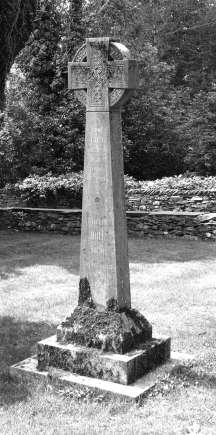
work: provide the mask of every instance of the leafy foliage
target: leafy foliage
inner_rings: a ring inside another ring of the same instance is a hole
[[[54,176],[50,173],[43,176],[35,175],[30,176],[25,179],[20,183],[16,183],[14,187],[17,192],[26,203],[28,205],[34,206],[47,205],[47,204],[52,205],[58,204],[58,206],[65,205],[65,204],[69,207],[74,207],[74,205],[81,208],[82,194],[82,187],[83,177],[82,173],[74,173],[63,175],[58,176]]]
[[[7,180],[12,181],[25,177],[31,173],[44,174],[51,171],[56,174],[81,169],[83,164],[83,149],[84,131],[83,110],[72,94],[68,92],[66,85],[67,75],[67,62],[75,51],[74,40],[66,38],[65,33],[69,30],[64,25],[67,19],[71,26],[75,20],[77,26],[75,12],[80,15],[78,5],[82,3],[77,1],[68,9],[58,8],[60,2],[56,1],[44,0],[34,23],[34,29],[28,42],[18,59],[15,71],[11,73],[10,87],[8,91],[8,101],[4,125],[0,138],[0,149],[2,157],[2,167],[7,168],[1,176],[1,185]],[[79,39],[78,35],[77,30],[75,38]]]
[[[12,182],[26,177],[30,174],[42,175],[48,173],[55,175],[81,170],[83,166],[84,128],[84,110],[71,92],[67,91],[67,64],[86,36],[109,35],[113,37],[120,37],[131,50],[134,57],[141,61],[140,70],[141,83],[139,88],[131,102],[123,108],[123,137],[125,164],[125,169],[128,174],[139,179],[150,179],[182,173],[186,171],[210,175],[216,175],[215,118],[215,75],[216,71],[215,54],[215,37],[216,5],[206,0],[158,0],[154,1],[116,0],[94,0],[90,2],[79,0],[70,0],[66,2],[59,0],[41,0],[30,39],[16,61],[16,69],[11,72],[8,91],[4,125],[0,135],[0,184],[4,185],[8,181]]]
[[[185,121],[179,128],[179,132],[183,140],[188,144],[187,153],[185,160],[186,165],[189,170],[203,175],[216,175],[216,94],[215,90],[207,92],[201,91],[197,93],[187,106],[186,117]]]
[[[33,175],[28,177],[21,182],[15,184],[15,186],[8,185],[6,189],[13,188],[26,204],[30,206],[66,207],[70,208],[77,207],[81,207],[82,199],[83,172],[79,173],[69,173],[64,175],[54,176],[49,173],[43,176]],[[127,203],[127,199],[135,194],[146,195],[162,195],[166,194],[185,195],[186,192],[188,196],[198,195],[207,195],[205,194],[216,192],[216,177],[186,176],[181,175],[172,177],[163,177],[165,178],[149,181],[139,181],[125,174],[124,180],[125,184],[125,197]]]
[[[4,106],[5,98],[4,94],[6,78],[12,64],[16,56],[23,47],[28,38],[32,29],[32,24],[36,9],[37,0],[0,0],[0,12],[1,16],[0,23],[0,43],[1,47],[0,58],[0,109],[2,110]]]
[[[123,127],[125,142],[125,168],[127,173],[139,179],[153,179],[164,176],[166,174],[172,175],[183,172],[185,168],[184,159],[185,149],[176,130],[176,93],[174,88],[170,83],[175,72],[174,68],[166,63],[159,60],[158,50],[149,43],[145,45],[143,52],[143,61],[141,87],[126,109],[123,114]]]
[[[215,134],[213,124],[215,109],[203,100],[208,99],[207,94],[214,92],[216,69],[215,54],[216,26],[216,4],[207,0],[162,0],[138,2],[132,0],[114,1],[106,1],[97,0],[90,2],[89,8],[97,11],[96,21],[91,29],[91,22],[88,27],[94,35],[98,34],[106,34],[109,28],[109,34],[119,37],[127,42],[127,46],[131,47],[134,56],[142,61],[141,75],[142,79],[141,86],[135,97],[124,111],[124,130],[125,168],[128,173],[140,179],[152,179],[166,175],[178,174],[187,171],[195,171],[199,174],[216,174],[215,161]]]
[[[135,192],[141,192],[139,193],[150,195],[170,193],[180,195],[186,192],[188,195],[201,194],[216,192],[216,177],[212,177],[192,176],[188,176],[178,175],[180,176],[168,177],[164,177],[164,178],[151,181],[139,181],[130,191],[130,193]]]
[[[202,0],[182,0],[178,1],[174,0],[166,0],[159,3],[163,4],[163,13],[162,11],[163,22],[160,26],[157,39],[163,59],[170,62],[174,62],[176,67],[176,72],[174,80],[175,85],[183,85],[191,88],[195,93],[201,89],[206,89],[212,84],[212,80],[215,75],[215,70],[216,66],[215,55],[216,29],[215,25],[216,19],[216,5],[214,1]]]

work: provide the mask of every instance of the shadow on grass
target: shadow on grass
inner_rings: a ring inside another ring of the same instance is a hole
[[[36,345],[38,341],[51,335],[55,334],[56,328],[57,325],[51,325],[44,322],[36,323],[38,322],[23,322],[20,320],[16,320],[8,316],[6,317],[0,317],[0,406],[12,404],[17,401],[26,400],[30,392],[28,387],[18,382],[14,382],[9,375],[9,366],[26,358],[36,353]]]
[[[22,275],[22,269],[28,267],[37,265],[56,266],[65,269],[71,273],[79,275],[79,264],[80,236],[75,236],[46,233],[28,233],[14,232],[10,230],[8,231],[0,231],[0,281],[9,279],[14,277],[18,277]]]
[[[22,275],[22,269],[28,267],[36,265],[56,266],[65,269],[71,273],[78,275],[79,271],[80,236],[76,236],[48,233],[16,232],[9,230],[7,231],[0,231],[0,280],[6,280],[14,276],[18,276]],[[141,239],[129,238],[129,259],[131,263],[142,263],[144,264],[201,261],[215,260],[216,256],[216,243],[197,240],[171,239],[167,240],[163,239]]]
[[[216,388],[216,375],[207,373],[198,369],[198,371],[196,371],[196,366],[195,369],[192,368],[182,364],[177,364],[171,371],[171,376],[178,378],[185,382],[186,381],[191,384],[197,386],[198,384],[203,386],[207,388]]]
[[[216,243],[207,241],[197,240],[173,239],[139,239],[129,238],[129,258],[131,263],[163,263],[182,262],[203,261],[216,260]]]
[[[22,275],[22,272],[18,270],[13,266],[6,266],[3,268],[5,269],[0,271],[0,281],[2,280],[6,280],[11,278],[15,276],[18,277]]]

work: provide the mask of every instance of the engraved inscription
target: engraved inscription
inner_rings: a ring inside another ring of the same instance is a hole
[[[102,241],[104,240],[104,236],[103,232],[99,231],[91,231],[90,234],[90,239],[93,240]]]

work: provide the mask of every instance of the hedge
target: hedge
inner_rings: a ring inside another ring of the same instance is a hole
[[[27,206],[53,206],[57,205],[71,208],[76,207],[80,208],[82,200],[82,192],[83,172],[71,173],[65,175],[55,176],[49,173],[44,176],[32,175],[13,186],[7,184],[6,189],[15,191],[16,193]],[[181,175],[172,177],[166,177],[152,181],[140,181],[136,180],[132,177],[125,175],[125,194],[127,198],[137,194],[144,195],[173,195],[186,196],[216,194],[216,177],[186,176]]]

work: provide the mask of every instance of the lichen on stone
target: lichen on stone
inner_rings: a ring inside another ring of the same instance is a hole
[[[84,305],[78,305],[70,317],[67,317],[57,329],[57,340],[62,343],[72,343],[83,346],[96,348],[105,351],[109,351],[122,354],[136,348],[137,345],[151,339],[152,335],[152,327],[142,314],[134,309],[127,309],[119,310],[116,304],[112,305],[109,305],[104,312],[98,312],[95,307],[83,304]],[[113,305],[114,309],[110,309]]]
[[[83,305],[88,306],[92,308],[96,307],[95,306],[92,298],[90,286],[89,282],[87,278],[81,278],[79,282],[79,292],[78,305],[81,306]]]

